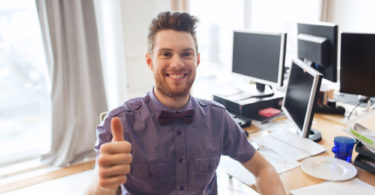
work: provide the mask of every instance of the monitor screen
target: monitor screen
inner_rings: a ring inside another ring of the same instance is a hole
[[[333,82],[337,82],[337,56],[338,34],[338,26],[334,24],[330,23],[322,23],[311,24],[305,23],[298,23],[298,57],[306,62],[310,66],[317,70],[322,74],[324,78]]]
[[[375,86],[374,88],[375,80],[375,34],[346,33],[341,33],[341,58],[340,81],[340,92],[362,95],[370,97],[375,97]]]
[[[249,77],[252,81],[263,84],[275,86],[282,86],[283,78],[283,71],[285,55],[286,37],[285,33],[273,34],[269,33],[249,32],[241,31],[234,31],[233,40],[232,70],[233,73],[237,73]]]
[[[286,115],[292,122],[297,129],[297,133],[302,136],[308,138],[310,135],[312,121],[314,114],[314,110],[316,103],[317,99],[322,78],[322,76],[320,73],[308,66],[303,62],[299,60],[293,60],[292,64],[288,83],[284,99],[283,98],[282,109]]]

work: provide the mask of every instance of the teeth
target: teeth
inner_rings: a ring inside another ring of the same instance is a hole
[[[183,74],[173,75],[171,73],[170,77],[174,79],[179,79],[184,77],[184,75]]]

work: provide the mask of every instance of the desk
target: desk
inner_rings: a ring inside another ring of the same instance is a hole
[[[341,130],[347,126],[344,116],[340,116],[327,114],[315,114],[313,123],[312,127],[322,132],[322,140],[318,143],[327,148],[327,151],[318,155],[323,156],[335,156],[331,150],[333,144],[333,140],[335,136],[349,136]],[[321,183],[325,181],[311,176],[303,172],[303,170],[299,167],[291,170],[280,174],[281,179],[287,191],[289,191],[308,186]],[[357,178],[371,185],[375,186],[375,175],[373,175],[360,168],[356,167],[358,171]],[[244,129],[248,131],[252,132],[258,128],[253,125]],[[358,154],[353,150],[353,161]]]

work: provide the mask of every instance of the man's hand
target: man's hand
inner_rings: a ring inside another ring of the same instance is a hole
[[[112,141],[108,143],[104,144],[100,147],[100,154],[98,160],[98,168],[99,180],[98,184],[100,188],[104,188],[110,191],[117,190],[118,186],[128,181],[126,176],[130,171],[130,164],[132,161],[132,157],[130,153],[131,149],[131,144],[124,140],[123,128],[120,119],[116,117],[114,117],[111,122],[111,129],[113,137]]]

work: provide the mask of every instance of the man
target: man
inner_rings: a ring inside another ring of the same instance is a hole
[[[95,171],[95,178],[92,183],[89,190],[91,194],[113,194],[120,185],[123,194],[217,194],[216,173],[215,173],[221,155],[227,155],[239,161],[256,176],[258,190],[264,194],[285,194],[284,188],[279,177],[272,166],[250,145],[243,131],[232,119],[222,106],[213,102],[196,98],[190,96],[190,90],[195,78],[200,59],[195,33],[195,24],[198,20],[186,13],[180,13],[162,12],[151,23],[148,37],[149,47],[146,57],[146,61],[153,74],[155,81],[155,87],[143,97],[130,100],[123,105],[109,112],[103,124],[99,125],[97,129],[98,140],[95,148],[98,153],[97,164]]]

